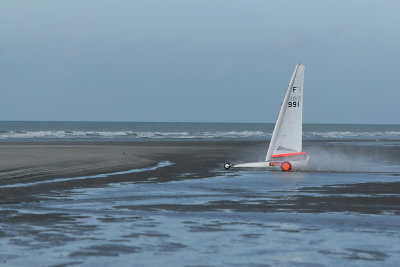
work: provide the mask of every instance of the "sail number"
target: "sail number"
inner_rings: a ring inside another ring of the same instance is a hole
[[[300,107],[300,103],[298,100],[297,102],[293,101],[289,101],[288,103],[288,107]]]
[[[300,107],[300,103],[302,99],[302,98],[299,94],[298,96],[294,95],[289,98],[288,105],[289,109],[291,107]]]

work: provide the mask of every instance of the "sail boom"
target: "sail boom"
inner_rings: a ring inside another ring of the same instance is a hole
[[[272,155],[272,158],[286,157],[288,156],[303,155],[307,153],[305,152],[296,152],[292,153],[278,154]]]

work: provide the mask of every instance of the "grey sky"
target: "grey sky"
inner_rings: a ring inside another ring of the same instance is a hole
[[[304,122],[367,123],[400,123],[400,91],[398,84],[400,65],[399,51],[400,43],[400,1],[264,1],[208,0],[198,1],[184,0],[102,1],[96,0],[84,1],[35,1],[1,0],[0,5],[0,120],[83,120],[126,121],[207,121],[230,122],[274,122],[285,90],[296,62],[306,64]]]

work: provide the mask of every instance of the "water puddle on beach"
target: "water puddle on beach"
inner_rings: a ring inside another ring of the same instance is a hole
[[[152,179],[138,183],[115,183],[99,188],[81,188],[44,196],[40,202],[1,205],[0,263],[12,265],[52,265],[73,266],[86,265],[145,266],[306,266],[314,265],[327,266],[342,264],[355,266],[374,265],[396,265],[400,259],[400,217],[394,205],[387,204],[384,209],[375,205],[391,198],[395,200],[399,195],[369,193],[363,186],[346,192],[344,184],[356,187],[363,183],[397,182],[400,178],[392,173],[335,173],[303,172],[295,173],[267,172],[221,172],[216,177],[158,183]]]

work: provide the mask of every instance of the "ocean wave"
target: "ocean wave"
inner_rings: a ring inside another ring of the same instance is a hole
[[[114,138],[120,136],[126,136],[130,133],[126,132],[100,131],[99,132],[93,131],[9,131],[7,132],[0,132],[0,139],[53,139],[72,138],[70,139],[77,138],[92,138],[90,137]]]
[[[305,132],[304,135],[305,138],[316,139],[314,138],[331,139],[350,139],[348,138],[355,139],[384,139],[399,138],[400,136],[400,132],[398,131],[335,131],[317,132],[313,131],[315,132]]]
[[[31,140],[42,139],[128,139],[126,140],[135,139],[222,139],[245,138],[266,137],[271,135],[260,131],[218,131],[214,132],[210,131],[194,133],[186,132],[188,131],[178,132],[144,131],[83,131],[49,131],[6,131],[0,132],[0,140],[11,140],[15,139],[18,140],[27,139]]]
[[[218,130],[214,131],[207,130],[203,131],[139,131],[126,130],[106,131],[101,130],[97,131],[92,130],[88,131],[82,130],[61,130],[17,131],[0,131],[0,140],[29,140],[33,141],[40,140],[121,140],[125,141],[136,140],[224,140],[238,139],[245,140],[270,140],[272,133],[259,130],[249,130],[235,131],[231,130],[225,131]],[[400,131],[349,131],[304,131],[303,135],[303,139],[308,140],[319,140],[334,139],[341,140],[350,139],[359,140],[396,139],[400,139]]]
[[[197,132],[193,133],[185,132],[137,132],[136,134],[137,138],[158,139],[199,139],[214,139],[229,138],[227,139],[236,138],[244,138],[261,137],[269,135],[261,131],[217,131],[215,132],[208,131],[204,132]]]

